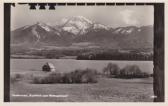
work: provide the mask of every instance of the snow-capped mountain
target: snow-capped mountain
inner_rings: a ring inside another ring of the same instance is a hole
[[[103,29],[107,30],[110,29],[106,26],[99,23],[95,23],[88,19],[82,16],[76,16],[68,18],[63,18],[60,23],[60,25],[59,25],[62,30],[65,31],[70,32],[68,33],[73,33],[75,35],[83,35],[87,33],[91,30],[96,30]],[[58,25],[55,27],[58,28]]]
[[[109,30],[110,28],[104,25],[97,23],[99,24],[94,24],[93,27],[94,30],[104,29],[105,30]]]
[[[13,31],[12,30],[11,37],[12,43],[35,43],[44,41],[48,41],[49,42],[53,37],[55,42],[55,39],[59,40],[61,35],[59,31],[52,27],[44,23],[38,22],[36,24],[32,25],[25,26],[21,28],[17,29]]]
[[[129,26],[127,27],[119,27],[114,30],[114,33],[119,34],[130,34],[136,32],[140,32],[141,30],[142,29],[134,26]]]
[[[77,17],[64,18],[61,20],[60,25],[63,31],[66,31],[74,34],[75,35],[81,35],[87,33],[88,29],[91,28],[91,27],[93,23],[89,20],[86,18],[82,16],[75,16]]]
[[[140,27],[132,26],[124,27],[112,28],[107,26],[100,23],[95,23],[88,19],[82,16],[74,16],[76,17],[64,18],[59,22],[57,22],[58,24],[54,26],[51,26],[47,24],[40,22],[35,23],[37,24],[32,25],[28,25],[15,30],[11,32],[11,43],[14,44],[27,43],[31,44],[35,44],[42,43],[46,45],[70,45],[74,43],[85,42],[90,42],[93,44],[101,46],[106,46],[114,48],[138,48],[149,47],[153,47],[153,27],[151,26],[146,26]]]
[[[37,22],[37,25],[44,29],[44,30],[49,32],[50,30],[51,32],[52,28],[48,26],[48,25],[43,23]]]

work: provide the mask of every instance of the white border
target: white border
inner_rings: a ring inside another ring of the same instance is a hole
[[[168,106],[168,89],[167,91],[168,85],[168,76],[167,78],[168,72],[167,73],[168,65],[168,53],[167,55],[168,49],[167,47],[168,43],[168,36],[167,38],[168,30],[168,23],[167,19],[168,17],[167,12],[168,14],[168,0],[0,0],[0,50],[1,48],[0,53],[0,106],[10,106],[8,105],[21,106],[37,105],[46,106],[53,106],[57,105],[66,106],[74,106],[78,105],[85,106],[85,105],[92,106],[94,105],[99,106],[103,106],[101,105],[108,106],[116,105],[121,106],[140,106],[144,105],[161,106]],[[4,81],[4,62],[3,64],[4,58],[4,32],[3,25],[4,27],[3,14],[4,16],[3,9],[3,5],[4,1],[5,3],[16,2],[14,3],[21,2],[144,2],[148,3],[153,2],[164,2],[165,4],[165,102],[161,103],[157,103],[149,102],[151,103],[139,102],[79,102],[81,103],[73,102],[60,102],[62,103],[54,102],[11,102],[7,103],[3,102],[4,94],[4,87],[3,89]]]

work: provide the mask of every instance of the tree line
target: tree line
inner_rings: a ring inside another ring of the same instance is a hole
[[[77,56],[77,60],[148,60],[152,61],[153,60],[153,56],[152,52],[151,54],[147,53],[149,54],[145,53],[140,53],[142,52],[137,53],[131,52],[127,53],[115,52],[103,52],[97,53],[91,52],[93,53],[84,53],[80,55]]]

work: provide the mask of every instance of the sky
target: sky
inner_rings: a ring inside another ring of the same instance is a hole
[[[12,7],[11,12],[11,30],[12,30],[28,25],[32,25],[38,22],[43,22],[48,24],[53,25],[60,21],[63,18],[75,16],[83,16],[90,20],[94,22],[97,22],[105,25],[110,26],[114,28],[118,27],[133,26],[139,26],[137,27],[148,25],[153,25],[154,17],[154,11],[153,6],[57,6],[55,10],[51,10],[47,9],[43,10],[35,9],[37,10],[30,10],[28,5],[17,5],[14,7]]]

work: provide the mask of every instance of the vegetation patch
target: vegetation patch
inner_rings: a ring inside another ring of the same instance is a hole
[[[20,74],[13,74],[15,75],[11,75],[10,78],[10,83],[13,84],[19,81],[23,78],[24,78],[24,75]]]
[[[147,72],[142,72],[140,68],[136,65],[129,65],[127,66],[122,69],[121,68],[120,74],[115,77],[122,78],[146,78],[150,77],[150,74],[146,73]]]
[[[139,60],[143,61],[147,61],[151,60],[149,61],[153,60],[153,53],[147,52],[134,51],[129,51],[129,50],[121,52],[122,51],[114,50],[106,50],[102,51],[96,51],[98,52],[93,51],[85,53],[80,54],[77,56],[77,60],[134,60],[141,61]]]
[[[83,70],[79,69],[76,70],[72,72],[66,73],[61,74],[63,73],[56,73],[54,72],[46,76],[37,76],[33,78],[33,83],[38,84],[45,84],[60,83],[97,83],[97,72],[96,70],[88,69]]]
[[[140,66],[134,65],[128,65],[126,66],[122,69],[119,68],[117,64],[109,63],[103,70],[103,74],[108,77],[121,78],[146,78],[151,77],[151,75],[145,72],[142,72],[140,68],[138,67]]]

